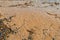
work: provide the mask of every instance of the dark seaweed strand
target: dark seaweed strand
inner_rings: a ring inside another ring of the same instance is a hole
[[[3,21],[5,20],[9,20],[6,18],[4,19],[0,19],[0,40],[6,40],[8,34],[13,33],[11,34],[15,33],[14,30],[13,30],[6,25],[5,25]],[[10,17],[10,19],[11,19],[11,18]]]
[[[3,40],[4,37],[4,40],[5,40],[4,36],[6,35],[5,32],[6,34],[5,30],[5,26],[6,27],[3,22],[4,21],[0,19],[0,32],[1,36],[0,34],[0,40]]]
[[[27,30],[29,34],[28,36],[28,40],[33,40],[33,37],[32,37],[34,33],[34,31],[32,30]]]

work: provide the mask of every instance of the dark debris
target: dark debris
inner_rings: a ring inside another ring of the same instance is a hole
[[[8,23],[8,19],[7,18],[1,19],[0,20],[0,40],[6,40],[6,38],[10,37],[7,35],[11,34],[16,33],[15,31],[10,28],[5,24],[4,23],[5,19]],[[11,19],[11,18],[10,17],[10,19]]]

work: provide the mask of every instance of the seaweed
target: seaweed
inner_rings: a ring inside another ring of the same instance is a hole
[[[24,40],[28,40],[25,38],[21,39]]]
[[[10,34],[17,33],[9,27],[4,23],[5,19],[8,23],[9,22],[7,18],[2,18],[4,19],[0,19],[0,40],[7,40],[5,39],[9,37],[9,33]],[[10,18],[11,20],[11,17]]]
[[[54,4],[57,5],[59,5],[60,3],[55,2]]]
[[[28,40],[33,40],[33,38],[34,30],[32,28],[31,30],[27,30],[29,34],[28,36]]]
[[[33,1],[28,1],[30,2],[26,2],[22,4],[21,3],[13,5],[14,4],[7,6],[10,7],[23,7],[34,6],[33,3]]]
[[[55,40],[55,38],[52,38],[52,40]]]

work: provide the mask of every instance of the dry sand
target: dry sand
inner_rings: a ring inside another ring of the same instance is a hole
[[[16,31],[15,29],[17,28],[17,33],[15,34],[9,34],[9,37],[5,40],[60,40],[60,3],[59,5],[60,1],[59,3],[52,2],[54,3],[50,2],[46,2],[49,0],[45,1],[45,5],[44,3],[42,4],[43,1],[41,0],[35,1],[37,0],[31,0],[34,2],[30,2],[30,4],[28,0],[24,1],[5,1],[7,0],[3,1],[5,0],[2,1],[0,0],[0,12],[3,16],[0,15],[0,19],[5,18],[5,17],[8,18],[11,16],[14,16],[11,21],[12,22],[9,22],[7,26],[11,25],[10,26],[11,29]],[[10,6],[13,5],[12,7]],[[6,21],[5,24],[7,23]],[[28,3],[25,3],[26,2]],[[56,4],[58,5],[55,5]]]
[[[11,28],[14,30],[16,27],[21,29],[18,30],[18,33],[13,35],[11,33],[8,39],[6,40],[21,40],[25,38],[26,40],[30,40],[28,39],[29,33],[27,30],[32,30],[33,31],[33,35],[31,35],[32,40],[54,40],[53,38],[57,39],[56,40],[60,40],[60,36],[59,38],[60,34],[60,19],[57,17],[56,19],[54,14],[48,15],[50,14],[46,14],[48,13],[42,10],[42,9],[28,8],[0,8],[0,12],[3,16],[8,18],[10,16],[15,15],[13,19],[12,17],[12,22],[9,23],[10,26],[11,24]],[[17,24],[14,26],[12,26],[13,24]],[[44,33],[44,34],[43,35],[43,33]]]

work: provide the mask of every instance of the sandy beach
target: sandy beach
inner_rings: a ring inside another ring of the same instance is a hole
[[[43,4],[40,8],[39,6],[29,7],[31,6],[27,7],[24,5],[24,9],[23,7],[19,8],[21,7],[6,7],[9,6],[5,4],[5,7],[3,4],[3,7],[0,7],[0,13],[2,16],[0,18],[3,18],[1,19],[6,18],[8,19],[10,16],[14,16],[13,17],[11,20],[11,22],[5,22],[9,24],[5,24],[7,25],[11,25],[9,27],[13,30],[17,31],[17,33],[15,34],[9,34],[9,37],[5,39],[8,40],[60,40],[60,9],[55,9],[58,7],[56,6],[52,7],[48,6],[50,7],[45,7],[44,9],[43,5],[44,6]],[[9,5],[10,5],[10,4],[9,3]],[[59,8],[60,8],[60,7],[59,6]],[[18,30],[15,30],[16,29]]]

